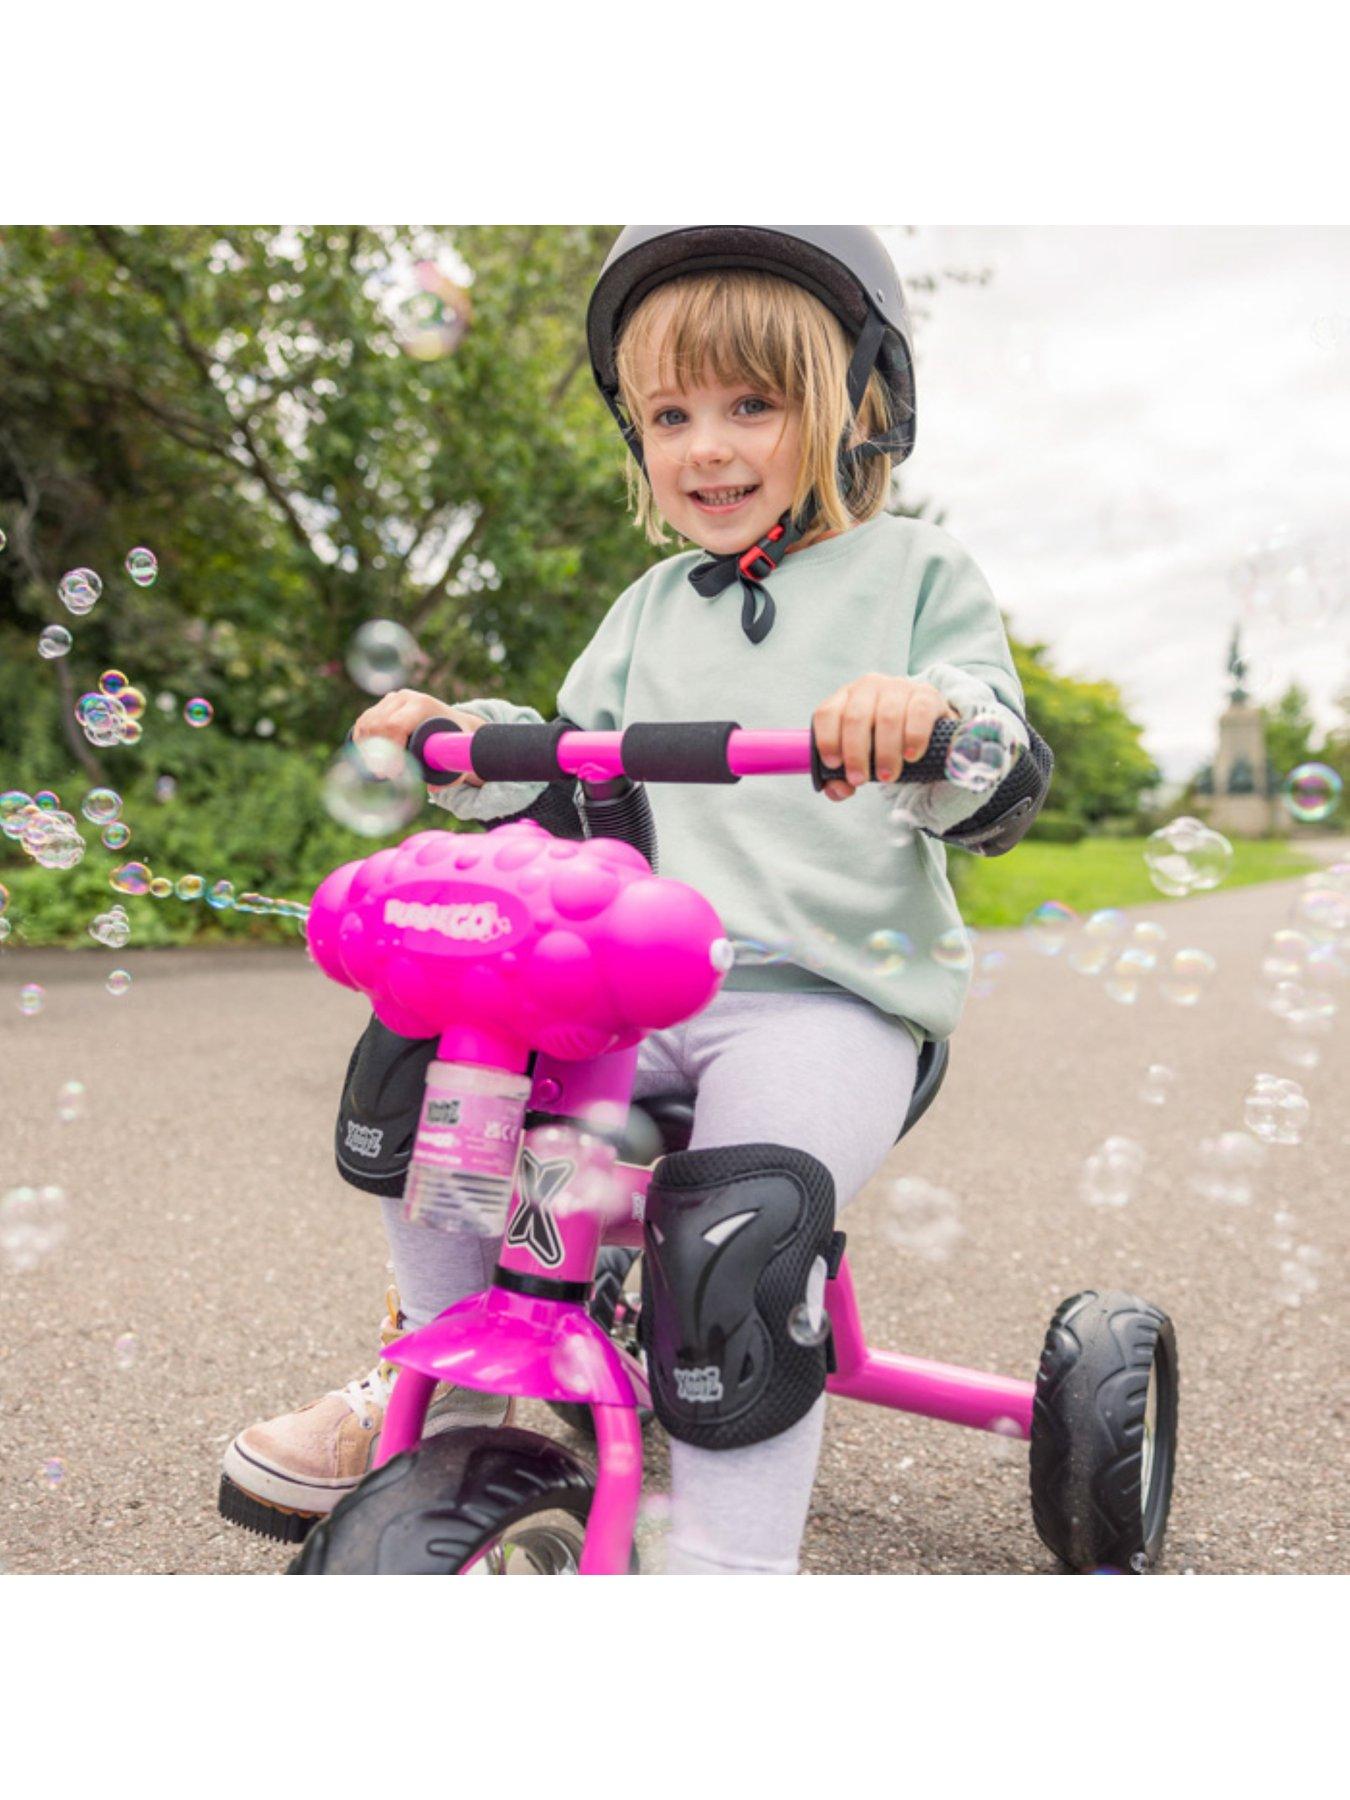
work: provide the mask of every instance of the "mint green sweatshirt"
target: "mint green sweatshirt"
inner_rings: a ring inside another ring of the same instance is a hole
[[[635,722],[733,720],[746,729],[807,728],[817,706],[842,686],[868,673],[913,677],[938,687],[963,717],[980,708],[996,708],[1010,735],[1025,748],[1022,695],[997,607],[978,568],[952,537],[930,523],[884,515],[788,556],[767,584],[778,610],[769,636],[753,645],[742,631],[740,583],[711,598],[700,595],[687,580],[701,553],[680,553],[649,570],[618,598],[561,684],[557,712],[587,730],[620,730]],[[917,829],[907,844],[894,844],[886,818],[896,790],[869,783],[844,802],[831,802],[805,776],[752,776],[730,785],[649,785],[661,875],[692,884],[714,904],[730,937],[786,948],[785,960],[732,967],[725,988],[785,991],[850,991],[904,1021],[918,1041],[949,1036],[960,1017],[971,972],[931,948],[962,923],[946,872],[946,847]],[[440,790],[435,797],[458,817],[489,819],[524,806],[541,791],[539,783]],[[976,812],[986,798],[943,782],[915,794],[921,826],[946,831]],[[491,722],[539,721],[537,711],[484,697],[456,704]],[[902,963],[876,933],[904,932],[914,949]]]

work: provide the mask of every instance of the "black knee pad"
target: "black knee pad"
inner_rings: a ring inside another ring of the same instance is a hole
[[[673,1439],[708,1448],[737,1448],[776,1436],[805,1416],[825,1388],[827,1345],[796,1342],[788,1322],[809,1294],[818,1305],[825,1272],[837,1263],[834,1184],[828,1168],[809,1153],[772,1143],[670,1153],[658,1165],[647,1194],[641,1327],[655,1412]]]
[[[435,1056],[439,1038],[407,1038],[394,1033],[373,1016],[349,1060],[337,1122],[335,1148],[338,1171],[350,1184],[376,1195],[399,1197],[403,1191],[417,1130],[428,1066]]]

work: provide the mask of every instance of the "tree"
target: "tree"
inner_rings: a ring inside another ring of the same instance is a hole
[[[1312,758],[1312,740],[1317,728],[1309,707],[1309,694],[1296,682],[1291,682],[1273,706],[1262,706],[1260,710],[1264,721],[1267,756],[1282,781],[1295,766]]]
[[[1134,816],[1148,790],[1160,781],[1161,773],[1141,746],[1142,727],[1127,715],[1117,685],[1108,681],[1084,682],[1054,671],[1047,644],[1022,642],[1009,632],[1010,646],[1025,695],[1029,718],[1054,751],[1056,763],[1048,809],[1090,825],[1109,817]]]

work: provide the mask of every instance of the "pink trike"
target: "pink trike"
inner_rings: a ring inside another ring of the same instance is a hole
[[[506,822],[481,835],[428,830],[333,872],[316,891],[308,927],[311,955],[328,976],[367,994],[391,1031],[440,1040],[428,1077],[405,1204],[408,1217],[503,1238],[492,1286],[457,1303],[387,1353],[398,1369],[373,1472],[309,1535],[292,1573],[627,1573],[633,1569],[649,1391],[643,1364],[626,1335],[641,1309],[611,1294],[603,1315],[592,1304],[598,1258],[641,1251],[652,1144],[668,1155],[688,1145],[693,1096],[630,1101],[642,1037],[693,1016],[713,999],[734,956],[718,915],[699,892],[655,874],[649,812],[630,804],[638,782],[810,773],[818,789],[837,772],[823,768],[809,730],[744,731],[730,724],[662,724],[594,734],[556,725],[484,726],[467,737],[447,720],[422,727],[412,744],[433,780],[473,767],[485,780],[577,780],[621,833],[566,842],[531,821]],[[1157,1561],[1165,1531],[1175,1458],[1177,1367],[1173,1326],[1159,1309],[1124,1293],[1086,1291],[1061,1304],[1050,1324],[1035,1381],[1011,1379],[867,1346],[840,1235],[823,1292],[829,1394],[1029,1439],[1032,1515],[1043,1542],[1071,1569],[1145,1570]],[[439,1381],[543,1401],[590,1417],[596,1466],[546,1436],[510,1427],[457,1429],[421,1438],[431,1394]],[[930,1106],[946,1070],[947,1044],[927,1043],[901,1136]],[[951,725],[944,721],[906,780],[941,779]]]

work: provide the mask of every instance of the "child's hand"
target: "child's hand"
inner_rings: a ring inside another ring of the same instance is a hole
[[[846,800],[870,778],[871,761],[875,761],[877,781],[890,782],[898,778],[902,761],[918,761],[927,749],[934,724],[942,717],[960,717],[943,695],[928,683],[868,673],[835,692],[813,713],[812,724],[819,755],[828,767],[844,766],[847,779],[829,782],[823,791],[833,800]]]
[[[484,721],[476,715],[453,708],[433,696],[413,690],[399,689],[383,696],[376,704],[359,715],[352,729],[353,740],[358,742],[365,738],[384,737],[405,747],[416,729],[429,718],[444,717],[454,720],[466,732],[474,732]],[[454,785],[483,786],[482,780],[471,771],[466,771]]]

